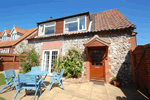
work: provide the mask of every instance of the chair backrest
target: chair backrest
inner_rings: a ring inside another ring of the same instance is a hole
[[[23,83],[31,83],[36,84],[36,75],[32,75],[24,74],[19,74],[18,77],[18,84]]]
[[[37,67],[33,67],[32,66],[31,71],[41,71],[41,67],[39,66],[35,66]]]
[[[5,79],[12,77],[16,77],[16,75],[14,69],[7,69],[9,70],[5,70],[4,73]]]
[[[64,69],[62,68],[59,78],[62,78],[64,71]]]

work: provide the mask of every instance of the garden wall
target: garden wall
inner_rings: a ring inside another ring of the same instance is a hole
[[[0,54],[2,58],[0,61],[0,71],[1,71],[9,69],[19,69],[20,67],[20,60],[19,55],[15,54],[1,53]]]
[[[135,84],[135,85],[137,88],[138,89],[142,92],[149,97],[150,97],[150,44],[146,44],[148,45],[138,46],[134,49],[136,50],[130,51],[131,62],[131,66],[132,70],[133,80]]]

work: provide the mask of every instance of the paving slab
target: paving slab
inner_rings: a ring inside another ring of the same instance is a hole
[[[81,98],[79,97],[73,96],[71,100],[87,100],[85,98]]]
[[[51,100],[71,100],[73,96],[72,95],[68,95],[63,93],[58,93],[58,94],[54,96]]]
[[[85,97],[83,98],[89,99],[91,94],[91,92],[84,90],[79,90],[81,89],[77,90],[75,95],[82,98]]]
[[[48,86],[46,87],[42,86],[42,93],[39,97],[38,93],[35,100],[118,100],[116,99],[123,100],[136,100],[134,99],[146,100],[146,98],[141,95],[141,94],[137,92],[137,90],[132,87],[130,88],[123,87],[123,88],[120,87],[116,87],[108,83],[101,84],[93,82],[80,83],[76,83],[63,81],[64,86],[65,90],[63,90],[59,83],[55,83],[52,87],[53,88],[49,91],[50,84],[49,79],[50,81],[50,77],[48,75],[44,82]],[[6,99],[7,100],[12,100],[14,97],[17,91],[15,89],[11,88],[12,89],[5,89],[1,94],[0,92],[0,97],[2,97]],[[16,99],[27,100],[33,100],[35,91],[34,90],[30,91],[29,90],[25,96],[25,93],[23,89],[18,95]],[[1,89],[4,85],[1,85],[0,88]],[[20,71],[16,71],[17,74]],[[3,73],[2,71],[1,73]]]
[[[92,92],[90,98],[90,100],[108,100],[107,95],[106,93],[98,93]]]

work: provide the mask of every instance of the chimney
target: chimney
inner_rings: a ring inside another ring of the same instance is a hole
[[[52,20],[52,17],[51,17],[47,20]]]

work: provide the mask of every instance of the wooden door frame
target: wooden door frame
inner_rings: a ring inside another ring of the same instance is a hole
[[[104,80],[106,83],[106,74],[105,69],[106,71],[105,66],[108,64],[105,64],[105,62],[108,62],[107,57],[108,59],[108,48],[110,45],[110,43],[101,38],[97,35],[95,35],[87,41],[84,45],[86,52],[86,58],[89,62],[89,47],[106,47],[105,51],[106,49],[106,51],[104,64],[104,73],[105,77],[104,75]],[[89,80],[91,80],[90,67],[88,72],[89,76],[88,74]],[[91,60],[90,63],[91,65]]]
[[[86,53],[88,54],[88,58],[90,63],[90,68],[89,69],[90,75],[89,73],[90,77],[89,75],[91,81],[91,71],[90,73],[91,65],[91,59],[89,55],[89,51],[91,51],[89,49],[99,48],[103,47],[103,48],[105,52],[103,59],[104,57],[104,62],[103,60],[104,64],[104,69],[103,73],[104,77],[104,80],[99,80],[102,81],[106,82],[106,76],[105,73],[106,75],[105,70],[106,65],[105,67],[106,64],[105,63],[107,59],[108,53],[108,47],[106,46],[97,46],[99,47],[94,47],[86,48]],[[98,49],[101,50],[103,49]],[[99,81],[98,79],[97,81]]]

